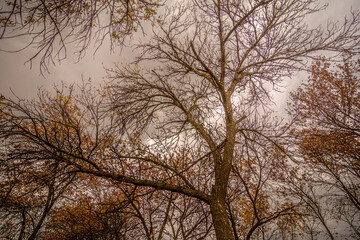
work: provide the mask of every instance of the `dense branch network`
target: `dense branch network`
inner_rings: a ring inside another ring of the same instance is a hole
[[[73,87],[58,89],[55,96],[41,90],[37,101],[3,99],[0,123],[0,137],[9,139],[11,145],[22,142],[26,143],[10,152],[19,158],[45,158],[65,165],[73,172],[80,173],[119,185],[124,184],[130,188],[122,191],[126,195],[129,189],[141,189],[146,192],[143,197],[157,194],[167,203],[163,213],[164,219],[161,226],[165,226],[174,200],[190,198],[200,207],[206,205],[197,220],[206,222],[211,214],[211,227],[204,223],[200,236],[205,236],[213,230],[218,239],[249,239],[271,230],[273,234],[284,235],[290,234],[292,230],[308,226],[306,215],[299,212],[307,207],[317,211],[304,189],[290,186],[304,180],[293,165],[299,162],[289,160],[288,142],[290,126],[274,120],[270,108],[272,91],[277,88],[283,79],[292,76],[294,72],[305,69],[309,59],[320,59],[318,55],[325,52],[346,53],[359,53],[358,41],[360,17],[359,12],[355,12],[341,25],[329,23],[326,30],[319,28],[310,29],[304,22],[305,17],[324,9],[314,0],[213,1],[195,0],[190,3],[176,3],[162,16],[151,22],[154,26],[150,40],[137,46],[142,52],[135,63],[129,66],[118,66],[108,69],[108,80],[104,89],[93,89],[88,82],[74,92]],[[146,235],[150,240],[152,231],[136,202],[129,202],[143,226]],[[158,232],[161,237],[167,227],[161,227]],[[312,214],[321,219],[324,214]],[[150,3],[139,1],[137,6]],[[293,193],[292,198],[287,197],[288,192]],[[169,223],[175,232],[175,225]],[[322,221],[324,228],[327,221]]]
[[[83,0],[66,0],[62,1],[52,0],[34,0],[30,1],[14,0],[7,0],[0,3],[0,39],[6,40],[7,39],[25,38],[28,43],[24,46],[19,51],[29,47],[35,47],[38,51],[28,60],[31,62],[36,59],[40,59],[40,71],[48,71],[48,65],[62,60],[68,56],[68,47],[71,47],[71,53],[76,52],[80,59],[85,53],[86,49],[90,47],[93,42],[97,49],[109,38],[112,50],[116,46],[122,46],[126,38],[133,33],[142,29],[142,22],[155,16],[158,8],[162,3],[158,1],[137,0],[107,1],[97,0],[93,1]],[[3,52],[8,49],[2,49]]]

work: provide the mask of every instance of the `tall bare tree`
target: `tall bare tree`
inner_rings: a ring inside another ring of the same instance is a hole
[[[235,146],[243,144],[246,139],[256,141],[257,137],[269,140],[279,147],[274,137],[282,135],[269,123],[260,118],[265,114],[260,108],[268,103],[270,92],[284,77],[290,77],[294,70],[302,69],[307,59],[312,58],[320,51],[359,51],[356,45],[359,32],[359,12],[354,13],[343,25],[330,24],[325,32],[321,28],[309,29],[304,22],[305,17],[322,9],[315,1],[193,1],[191,6],[176,6],[171,15],[160,20],[159,30],[154,32],[154,36],[149,42],[139,46],[144,50],[137,63],[149,61],[159,63],[158,67],[143,70],[137,66],[114,69],[110,88],[113,99],[113,108],[121,113],[118,120],[128,130],[138,131],[152,122],[156,124],[160,141],[169,142],[168,147],[183,135],[188,135],[195,139],[205,153],[210,155],[210,165],[212,169],[211,189],[204,200],[209,202],[218,239],[232,239],[233,235],[227,216],[226,199],[230,174],[234,161]]]
[[[19,137],[24,141],[33,143],[41,154],[46,154],[56,161],[64,162],[84,173],[132,185],[177,193],[202,201],[209,206],[216,237],[223,240],[238,238],[229,219],[229,187],[238,184],[231,175],[237,164],[244,165],[247,152],[238,151],[248,145],[261,150],[249,155],[262,162],[267,162],[258,158],[264,146],[284,152],[280,139],[286,128],[279,128],[280,124],[271,120],[267,107],[271,99],[271,93],[285,77],[291,77],[293,72],[304,68],[308,59],[313,59],[322,51],[359,51],[358,39],[360,15],[356,11],[341,25],[330,23],[324,31],[321,27],[310,29],[304,21],[306,17],[323,9],[315,0],[208,1],[195,0],[185,4],[177,4],[153,24],[157,26],[150,40],[140,46],[142,53],[135,65],[109,69],[110,80],[104,93],[97,93],[84,88],[81,97],[66,95],[59,91],[55,99],[48,94],[43,93],[41,103],[17,101],[6,99],[2,101],[8,110],[3,111],[5,118],[0,121],[1,136]],[[253,205],[258,212],[247,238],[267,220],[272,220],[271,216],[262,215],[263,203],[250,190],[248,196],[253,199]],[[155,143],[151,146],[143,143],[146,135]],[[249,184],[240,173],[244,187],[249,189]],[[287,212],[286,208],[276,210],[279,216]],[[263,169],[257,173],[271,176],[268,170]],[[60,134],[63,140],[59,142],[53,134]],[[260,183],[254,187],[261,187],[264,178],[259,177]],[[190,151],[184,154],[184,146]]]

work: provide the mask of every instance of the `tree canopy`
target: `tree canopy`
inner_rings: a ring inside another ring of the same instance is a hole
[[[62,179],[70,179],[45,217],[52,223],[38,238],[73,227],[72,233],[83,239],[101,238],[102,233],[108,231],[108,238],[130,239],[138,228],[134,222],[141,226],[142,235],[134,238],[233,239],[300,239],[315,236],[314,223],[322,226],[328,236],[334,238],[322,208],[324,201],[311,196],[317,185],[311,182],[318,172],[331,177],[323,180],[330,186],[334,185],[344,193],[340,196],[350,201],[349,209],[357,208],[358,158],[357,100],[359,92],[356,75],[358,71],[349,59],[345,61],[340,74],[327,72],[327,64],[316,63],[310,71],[312,76],[302,89],[292,95],[294,103],[290,109],[294,120],[288,123],[276,119],[271,111],[272,93],[285,78],[291,78],[296,71],[309,70],[308,61],[322,59],[321,53],[354,54],[360,52],[358,44],[360,13],[355,11],[343,24],[329,22],[326,28],[310,28],[305,21],[306,17],[323,9],[317,0],[286,0],[220,1],[194,0],[186,3],[175,3],[165,9],[165,13],[154,19],[143,10],[157,6],[150,1],[110,1],[124,9],[138,9],[137,17],[131,18],[134,22],[121,22],[115,34],[125,34],[143,19],[152,22],[153,33],[145,42],[137,46],[142,51],[135,63],[124,66],[119,64],[107,69],[108,79],[104,87],[96,88],[88,81],[77,87],[64,85],[55,89],[54,95],[42,88],[34,101],[6,97],[1,101],[0,138],[4,140],[6,151],[2,152],[3,179],[7,190],[3,202],[7,202],[8,196],[22,194],[14,191],[5,170],[12,166],[29,167],[31,175],[38,165],[55,166],[61,178],[57,179],[55,174],[51,181],[56,183]],[[66,14],[64,18],[90,20],[83,13],[99,5],[109,7],[108,1],[101,4],[96,1],[87,7],[86,2],[74,16]],[[352,236],[358,236],[357,217],[346,209],[342,219],[351,229]],[[31,228],[22,227],[26,222],[20,211],[15,221],[20,222],[20,228],[31,232]],[[346,175],[337,176],[344,164],[337,164],[339,158],[347,163]],[[65,207],[69,198],[83,203]],[[28,171],[15,168],[13,173],[25,176]],[[89,192],[88,196],[74,194],[75,187],[84,192]],[[72,221],[73,225],[54,226],[64,221]],[[310,177],[305,174],[314,164],[314,171]],[[21,230],[13,235],[21,239],[24,234]],[[11,210],[5,204],[1,214]],[[123,218],[129,219],[130,226],[125,226]],[[107,193],[101,185],[114,189]],[[82,226],[82,220],[93,223]],[[132,13],[119,11],[121,16]],[[340,155],[346,150],[347,158]],[[343,148],[339,141],[347,142]],[[105,16],[115,13],[110,11]]]

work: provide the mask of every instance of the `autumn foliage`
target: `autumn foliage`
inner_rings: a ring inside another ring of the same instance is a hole
[[[360,177],[359,159],[360,145],[359,133],[360,113],[360,83],[359,78],[360,60],[346,56],[341,64],[331,64],[325,60],[314,63],[308,81],[303,84],[301,88],[291,95],[293,102],[290,107],[292,113],[295,118],[295,123],[292,133],[295,137],[298,148],[298,153],[304,161],[305,167],[311,169],[311,175],[306,176],[307,181],[313,181],[313,188],[319,187],[328,191],[327,197],[322,197],[312,190],[307,193],[303,192],[311,202],[320,202],[332,201],[332,211],[323,209],[322,212],[329,211],[336,216],[337,221],[342,221],[347,223],[351,232],[358,228],[360,201],[359,195]],[[324,218],[321,222],[326,225]],[[330,233],[332,240],[335,237]],[[326,227],[328,232],[331,231]],[[356,236],[355,232],[352,237]]]

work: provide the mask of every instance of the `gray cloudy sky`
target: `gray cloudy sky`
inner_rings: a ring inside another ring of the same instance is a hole
[[[71,55],[71,50],[68,51],[68,58],[59,63],[55,66],[50,66],[50,74],[45,74],[45,78],[40,75],[39,66],[35,61],[31,69],[29,64],[25,64],[35,51],[30,48],[18,53],[8,53],[0,51],[0,93],[10,97],[11,92],[10,89],[18,96],[22,98],[27,98],[32,97],[36,94],[38,87],[42,86],[49,89],[54,84],[60,84],[62,81],[66,83],[79,82],[82,78],[86,79],[90,77],[95,81],[100,82],[105,75],[104,67],[111,67],[114,62],[129,62],[133,59],[134,55],[133,51],[128,48],[123,49],[120,54],[120,49],[115,49],[115,53],[110,53],[109,47],[104,44],[93,57],[93,50],[89,49],[86,56],[80,62],[76,63],[76,57]],[[327,10],[312,17],[309,22],[310,25],[316,25],[326,23],[328,18],[341,21],[347,13],[348,15],[351,8],[356,9],[360,8],[360,0],[328,0],[329,6]],[[298,86],[301,79],[306,78],[306,75],[300,75],[287,83],[287,89],[276,101],[280,106],[286,101],[288,89],[292,89]],[[6,42],[0,39],[0,49],[13,50],[19,49],[26,44],[25,39],[18,39]]]

